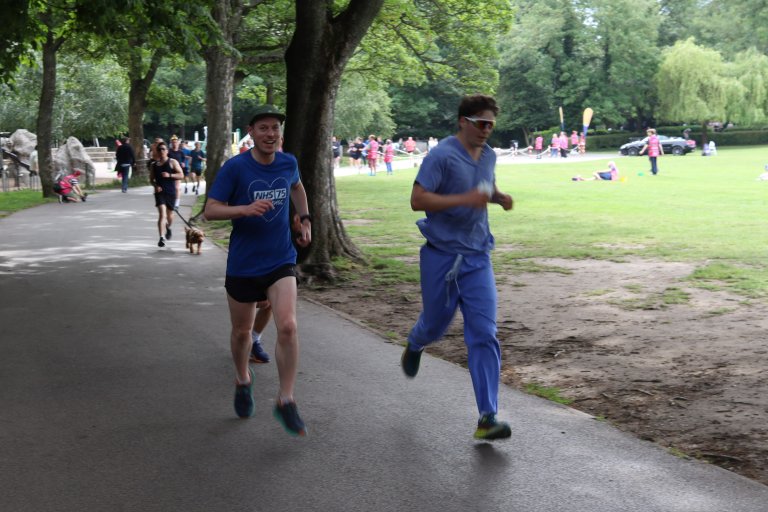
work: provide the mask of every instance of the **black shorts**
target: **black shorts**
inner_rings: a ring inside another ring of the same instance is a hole
[[[203,172],[203,170],[202,168],[198,169],[193,168],[191,172],[198,176],[201,176]]]
[[[263,276],[253,277],[239,277],[227,275],[225,281],[225,288],[229,296],[239,303],[252,303],[267,300],[267,289],[279,280],[286,277],[296,277],[295,265],[289,264],[280,267],[268,274]]]
[[[175,206],[175,194],[172,196],[163,192],[153,194],[155,195],[155,206],[158,207],[164,204],[168,210],[173,210]]]

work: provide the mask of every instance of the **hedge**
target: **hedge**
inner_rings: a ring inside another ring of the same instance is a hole
[[[707,140],[713,140],[717,146],[734,146],[763,145],[768,144],[768,130],[734,131],[729,130],[721,132],[716,132],[712,131],[708,132]],[[619,147],[633,139],[645,138],[645,132],[622,132],[609,135],[588,135],[587,140],[587,148],[591,150],[614,150],[618,151]],[[674,131],[662,129],[665,127],[659,127],[658,132],[663,135],[676,136]],[[701,145],[701,132],[697,133],[692,131],[692,137],[697,143],[697,147]]]

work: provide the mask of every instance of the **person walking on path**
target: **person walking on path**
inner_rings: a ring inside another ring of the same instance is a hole
[[[197,195],[199,195],[200,189],[200,178],[203,172],[203,165],[206,160],[206,153],[201,148],[201,143],[197,140],[194,144],[194,148],[190,153],[190,161],[191,171],[193,175],[193,192]]]
[[[115,156],[116,160],[116,165],[121,175],[122,183],[122,192],[126,193],[128,189],[129,179],[131,170],[135,165],[135,154],[133,149],[128,140],[127,136],[117,148]]]
[[[404,148],[406,152],[409,156],[410,160],[413,164],[413,167],[417,167],[417,164],[414,158],[415,153],[417,146],[416,141],[413,140],[412,136],[409,136],[407,140],[406,140],[404,144]]]
[[[368,161],[369,169],[369,176],[375,176],[377,171],[377,165],[379,153],[379,144],[376,138],[373,134],[369,136],[368,151],[367,157]]]
[[[154,189],[155,205],[158,211],[158,219],[157,223],[159,235],[158,247],[165,247],[166,241],[172,239],[172,230],[173,214],[177,199],[178,183],[183,177],[183,173],[178,162],[168,156],[168,148],[165,142],[157,142],[155,149],[155,160],[151,163],[150,174],[150,181]]]
[[[296,266],[297,251],[293,245],[289,201],[293,202],[300,219],[300,233],[295,243],[304,248],[311,242],[311,222],[305,190],[300,179],[297,161],[291,154],[280,152],[284,115],[271,106],[262,106],[253,116],[247,129],[254,143],[253,148],[230,159],[221,167],[209,192],[204,214],[208,220],[232,220],[232,226],[225,281],[231,324],[230,342],[236,377],[234,405],[236,414],[242,418],[251,417],[254,411],[254,374],[248,365],[252,344],[252,332],[259,303],[269,300],[277,332],[275,355],[279,379],[279,390],[273,413],[290,435],[306,435],[307,429],[299,414],[294,397],[294,390],[298,367],[299,345],[296,316],[297,291]]]
[[[647,130],[648,139],[646,143],[639,152],[639,154],[643,154],[647,150],[651,168],[650,172],[656,176],[658,172],[657,159],[660,155],[664,155],[663,147],[660,143],[655,129],[652,128]]]
[[[188,191],[187,186],[188,177],[187,158],[180,146],[178,137],[176,135],[172,135],[171,140],[171,146],[168,151],[168,156],[178,162],[183,173],[184,189],[185,195]],[[178,181],[177,186],[178,189],[177,196],[179,199],[181,195],[181,181]],[[177,208],[179,204],[177,200],[176,206]]]
[[[501,205],[505,211],[513,208],[512,196],[499,191],[495,184],[496,154],[486,141],[492,132],[499,109],[494,98],[482,94],[463,97],[458,109],[458,133],[442,141],[423,161],[412,189],[411,204],[413,211],[426,211],[426,217],[416,222],[426,241],[420,251],[420,269],[423,310],[411,331],[401,358],[401,367],[406,376],[412,378],[418,374],[422,350],[443,336],[459,307],[464,319],[464,335],[468,353],[468,365],[473,384],[479,417],[474,437],[480,439],[496,439],[510,437],[511,431],[509,424],[496,420],[501,361],[500,345],[496,335],[497,294],[490,256],[495,241],[489,229],[487,205],[491,202]]]

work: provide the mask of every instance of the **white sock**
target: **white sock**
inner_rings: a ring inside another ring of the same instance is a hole
[[[255,332],[257,331],[252,331],[252,342],[255,343],[260,343],[261,339],[261,333]]]

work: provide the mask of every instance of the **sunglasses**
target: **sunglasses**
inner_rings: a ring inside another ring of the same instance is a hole
[[[159,151],[166,151],[169,149],[166,147],[160,147],[156,149]]]
[[[493,120],[484,119],[473,117],[463,116],[465,120],[469,121],[473,126],[480,130],[493,129],[495,125],[495,121]]]

